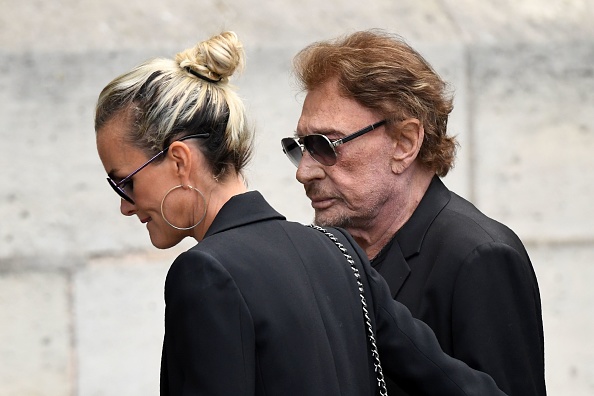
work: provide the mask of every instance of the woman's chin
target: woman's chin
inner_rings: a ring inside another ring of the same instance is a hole
[[[176,245],[180,242],[180,238],[173,238],[172,236],[156,235],[153,233],[149,232],[151,242],[153,246],[159,249],[168,249]]]

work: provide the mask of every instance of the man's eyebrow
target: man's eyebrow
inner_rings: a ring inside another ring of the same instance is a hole
[[[312,129],[312,131],[308,133],[300,133],[299,131],[295,131],[293,135],[297,138],[300,138],[304,136],[313,134],[328,135],[333,135],[333,134],[341,136],[346,136],[349,134],[344,132],[333,128],[327,127],[324,128],[316,129]]]

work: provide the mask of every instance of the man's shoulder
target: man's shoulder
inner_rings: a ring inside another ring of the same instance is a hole
[[[523,246],[518,236],[513,230],[503,223],[488,216],[480,210],[472,203],[464,198],[452,192],[451,199],[448,203],[438,215],[430,228],[430,232],[437,232],[455,240],[465,240],[474,244],[491,243],[501,243],[510,245],[514,247],[519,247]]]

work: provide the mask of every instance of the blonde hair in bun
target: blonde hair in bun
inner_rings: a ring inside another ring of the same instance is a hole
[[[243,103],[229,82],[230,77],[243,69],[245,62],[243,47],[236,34],[229,31],[212,37],[191,48],[177,54],[174,60],[160,58],[147,61],[110,82],[102,91],[97,102],[95,120],[96,131],[117,114],[127,110],[131,118],[131,128],[127,137],[131,143],[151,154],[156,153],[175,140],[183,136],[206,132],[211,136],[207,139],[193,140],[201,148],[215,175],[220,181],[230,169],[240,174],[251,157],[253,145],[253,133],[248,126]]]
[[[186,50],[177,54],[175,59],[179,64],[181,68],[186,68],[191,73],[197,76],[202,76],[214,82],[226,82],[236,71],[242,71],[245,64],[243,48],[237,36],[234,32],[224,32],[198,44],[194,47]]]

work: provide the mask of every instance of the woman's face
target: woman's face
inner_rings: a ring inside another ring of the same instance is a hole
[[[166,157],[151,163],[133,176],[125,191],[130,191],[134,204],[121,198],[120,208],[123,215],[129,216],[136,215],[142,224],[146,224],[152,244],[158,248],[164,249],[174,246],[191,233],[174,229],[166,223],[161,214],[161,202],[166,193],[173,187],[180,184],[175,175],[174,167],[171,160]],[[116,183],[135,171],[150,158],[143,151],[127,142],[123,137],[129,126],[125,112],[114,117],[97,131],[97,147],[100,158],[107,173]],[[177,205],[176,189],[167,197],[166,206],[167,213],[180,213],[173,205]],[[168,215],[168,220],[174,224],[183,224],[184,220]]]

